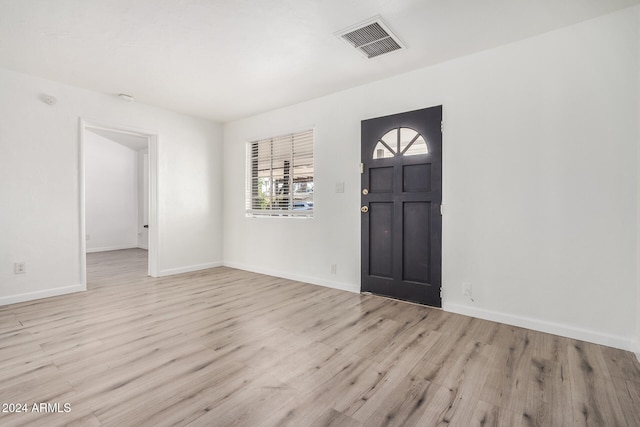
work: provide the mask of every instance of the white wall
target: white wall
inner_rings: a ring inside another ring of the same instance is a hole
[[[637,228],[638,9],[630,9],[492,50],[224,125],[224,259],[226,264],[359,292],[360,273],[359,188],[360,120],[442,104],[444,108],[443,221],[443,277],[444,309],[629,349],[637,332],[636,232]],[[245,142],[302,128],[315,124],[315,219],[307,220],[245,218],[244,214]],[[474,302],[462,296],[462,281],[473,283]],[[334,193],[336,182],[345,182],[345,194]],[[330,264],[338,263],[337,275],[330,274]]]
[[[91,132],[86,132],[84,149],[85,157],[85,178],[86,234],[88,238],[86,244],[87,252],[93,252],[137,247],[138,233],[138,156],[136,151]]]
[[[0,304],[4,304],[68,292],[82,289],[80,242],[80,223],[79,118],[86,118],[123,127],[140,129],[159,134],[158,149],[158,214],[160,226],[158,262],[160,274],[168,274],[219,265],[222,259],[222,214],[220,204],[222,193],[221,155],[222,133],[219,124],[136,103],[126,103],[116,97],[89,91],[7,70],[0,69],[0,210]],[[28,274],[13,275],[13,264],[17,261],[26,261]],[[57,97],[57,104],[50,106],[40,100],[41,93]]]

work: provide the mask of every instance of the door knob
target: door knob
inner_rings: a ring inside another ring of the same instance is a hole
[[[368,210],[368,206],[362,206],[360,210],[361,210],[362,213],[367,213],[369,209]]]

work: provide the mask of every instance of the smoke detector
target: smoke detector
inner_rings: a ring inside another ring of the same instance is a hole
[[[405,49],[406,47],[384,22],[380,16],[376,16],[371,19],[338,32],[335,35],[356,49],[361,54],[369,59],[398,50]]]
[[[54,105],[57,103],[57,99],[51,95],[43,94],[40,97],[40,99],[45,103],[49,105]]]
[[[122,94],[118,94],[118,97],[123,100],[127,102],[132,102],[134,101],[134,97],[128,94],[120,93]]]

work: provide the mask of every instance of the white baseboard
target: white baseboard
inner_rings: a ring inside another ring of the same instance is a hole
[[[160,270],[157,277],[161,277],[190,272],[202,270],[212,268],[219,267],[223,265],[222,261],[213,262],[196,265],[176,268],[170,269]]]
[[[290,280],[323,286],[355,293],[359,293],[360,291],[359,285],[356,287],[352,284],[320,279],[314,277],[306,276],[274,269],[263,268],[232,262],[224,262],[224,266],[266,275],[278,277]]]
[[[49,289],[8,296],[4,297],[0,297],[0,306],[35,300],[77,292],[86,291],[86,286],[81,284]]]
[[[492,321],[525,328],[570,338],[630,351],[637,352],[632,338],[601,333],[571,326],[532,318],[487,310],[456,304],[448,304],[443,302],[443,309],[446,311]]]
[[[102,252],[127,249],[138,248],[137,244],[132,244],[134,245],[128,245],[112,246],[106,247],[92,248],[88,248],[86,249],[86,253]]]
[[[521,316],[514,315],[455,304],[448,304],[443,301],[443,310],[450,312],[497,322],[584,341],[635,352],[640,361],[640,345],[636,350],[636,345],[630,337],[618,336],[596,332],[567,325]],[[263,268],[232,262],[225,261],[224,266],[267,275],[333,288],[356,293],[360,292],[359,285],[334,282],[274,269]]]

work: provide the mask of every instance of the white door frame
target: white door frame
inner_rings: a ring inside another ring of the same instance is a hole
[[[80,138],[79,145],[79,209],[80,223],[80,273],[82,284],[85,290],[87,285],[86,264],[86,207],[85,184],[85,141],[87,129],[96,129],[138,136],[147,138],[149,157],[149,205],[149,222],[148,275],[154,277],[159,277],[158,260],[159,249],[158,192],[158,134],[152,131],[144,130],[126,126],[109,124],[97,120],[80,118],[79,129]]]

